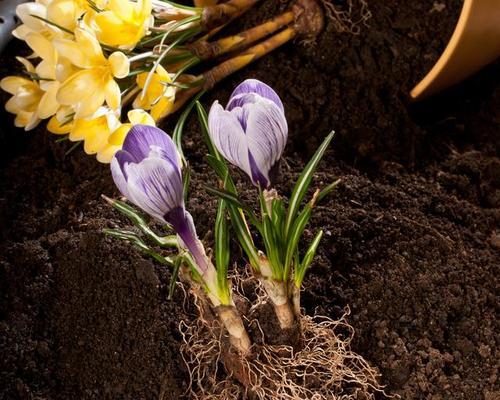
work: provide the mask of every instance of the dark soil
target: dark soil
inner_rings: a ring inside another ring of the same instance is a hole
[[[358,36],[337,33],[330,22],[315,45],[290,44],[224,82],[204,100],[207,106],[215,97],[225,102],[234,85],[246,77],[256,77],[274,86],[284,100],[290,125],[290,138],[278,188],[286,195],[311,152],[332,128],[339,132],[316,177],[315,186],[342,177],[342,184],[318,209],[307,234],[308,240],[319,227],[326,231],[317,260],[306,279],[303,300],[306,311],[338,318],[347,305],[351,310],[350,321],[356,329],[354,349],[381,370],[388,392],[410,399],[499,399],[498,362],[498,280],[500,260],[500,97],[499,64],[493,65],[454,89],[422,104],[410,105],[406,94],[438,57],[454,27],[461,2],[457,0],[370,1],[373,17]],[[181,399],[187,384],[186,370],[179,354],[180,336],[177,323],[194,318],[183,311],[181,291],[177,291],[173,301],[166,301],[170,273],[125,244],[101,234],[103,227],[124,226],[126,222],[100,200],[100,194],[117,195],[107,169],[78,150],[65,157],[69,143],[58,143],[42,128],[28,133],[12,129],[12,118],[2,115],[0,189],[0,399]],[[204,161],[197,125],[193,119],[187,126],[185,148],[193,170],[189,208],[203,237],[213,224],[216,200],[203,194],[202,184],[214,178]],[[267,0],[244,18],[244,27],[286,8],[284,2]],[[2,58],[4,70],[9,69],[20,44],[13,43]],[[242,194],[249,199],[255,195],[244,176],[238,179]],[[235,251],[234,261],[242,268],[245,260]],[[435,2],[446,5],[442,12],[433,11]]]

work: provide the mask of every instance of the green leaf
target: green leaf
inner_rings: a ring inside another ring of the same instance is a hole
[[[308,189],[315,171],[319,162],[323,156],[327,148],[334,136],[333,130],[325,139],[306,166],[296,182],[294,189],[290,198],[288,212],[285,224],[285,234],[287,238],[302,201]]]
[[[229,177],[227,165],[222,161],[213,156],[214,155],[208,154],[210,155],[207,155],[206,159],[208,163],[214,170],[220,179],[220,180],[225,181],[227,177]],[[229,188],[229,192],[230,191],[234,193],[236,192],[236,189],[233,182],[229,179],[228,184]]]
[[[174,235],[170,235],[162,237],[153,232],[144,219],[139,213],[138,211],[126,203],[119,200],[112,200],[104,196],[103,196],[107,202],[112,204],[114,208],[124,215],[147,236],[151,240],[158,246],[167,247],[177,247],[177,237]]]
[[[228,282],[228,270],[230,258],[229,239],[229,229],[226,217],[226,203],[222,198],[219,202],[215,225],[215,255],[217,276],[218,296],[223,304],[228,304],[230,300],[230,296]]]
[[[250,221],[257,229],[261,230],[261,223],[260,223],[252,209],[241,200],[231,191],[220,189],[205,185],[204,187],[207,192],[227,201],[228,205],[235,207],[244,211],[248,217]],[[228,182],[228,178],[226,178],[225,184],[229,183]]]
[[[175,262],[169,257],[165,257],[159,254],[146,245],[141,238],[137,236],[134,232],[124,230],[108,229],[104,229],[103,232],[107,235],[111,236],[127,241],[131,243],[143,252],[151,257],[160,263],[172,266]]]
[[[316,202],[318,202],[320,201],[330,193],[338,186],[341,181],[341,179],[337,179],[337,180],[322,189],[317,197]]]
[[[289,233],[287,240],[287,244],[284,267],[283,280],[288,281],[290,271],[293,257],[297,249],[298,244],[300,239],[307,224],[311,216],[313,207],[310,202],[299,215],[295,220]]]
[[[185,123],[189,115],[195,104],[204,93],[204,90],[196,95],[194,99],[187,105],[180,116],[178,121],[173,131],[172,138],[178,150],[184,165],[186,165],[186,160],[185,160],[182,148],[182,139]]]
[[[174,267],[172,273],[169,283],[168,300],[171,300],[173,296],[180,268],[183,261],[182,257],[177,257],[175,260]]]
[[[183,181],[183,189],[184,201],[187,203],[189,195],[189,191],[190,173],[190,169],[187,164],[185,170],[184,168]]]
[[[224,191],[237,198],[237,191],[233,181],[229,174],[229,170],[225,161],[215,147],[209,135],[208,118],[206,113],[200,102],[197,102],[198,117],[201,127],[203,137],[207,145],[209,153],[207,160],[210,166],[214,169],[220,180],[224,182]],[[225,197],[227,208],[229,212],[233,228],[240,244],[247,256],[252,267],[258,271],[260,270],[259,261],[259,257],[246,221],[242,208],[238,205],[236,205]],[[259,229],[261,229],[257,219],[254,216],[252,223]]]
[[[227,201],[229,203],[237,207],[246,211],[253,212],[249,206],[244,203],[233,193],[223,189],[219,189],[206,185],[204,185],[205,190],[209,193]]]
[[[323,234],[321,229],[316,235],[305,254],[303,259],[299,266],[295,269],[294,274],[294,279],[296,287],[301,287],[306,271],[312,263]]]
[[[284,203],[282,199],[273,199],[272,204],[272,214],[271,218],[277,235],[277,244],[279,248],[283,248],[285,243],[284,232],[284,225],[286,212]]]

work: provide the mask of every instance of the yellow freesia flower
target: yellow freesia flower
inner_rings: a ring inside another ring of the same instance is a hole
[[[135,1],[123,0],[109,0],[104,8],[104,11],[98,12],[90,12],[86,14],[84,21],[96,35],[100,43],[111,46],[126,49],[131,49],[147,34],[149,27],[153,22],[152,11],[152,4],[151,0],[139,0]]]
[[[57,93],[57,101],[63,105],[73,106],[75,110],[75,119],[88,117],[92,115],[106,102],[111,109],[116,110],[120,107],[121,99],[120,89],[114,78],[125,78],[129,72],[129,59],[121,52],[114,52],[106,59],[96,38],[90,33],[81,28],[75,28],[75,40],[59,39],[54,39],[54,45],[59,55],[68,59],[75,66],[81,69],[63,82]]]
[[[38,113],[38,106],[44,95],[44,91],[40,87],[38,83],[30,79],[17,76],[10,76],[3,78],[0,82],[0,88],[13,95],[4,106],[7,111],[16,115],[15,122],[15,127],[24,127],[25,130],[30,130],[37,126],[41,119]],[[24,65],[29,73],[34,73],[35,70],[32,64],[24,58],[18,57],[17,59]]]
[[[170,76],[166,70],[160,65],[159,65],[153,75],[145,91],[144,90],[147,80],[149,72],[145,72],[137,75],[136,82],[141,91],[135,99],[133,105],[134,108],[140,108],[145,110],[149,110],[152,117],[156,121],[166,116],[171,113],[174,104],[176,91],[175,87],[168,85],[172,82]]]

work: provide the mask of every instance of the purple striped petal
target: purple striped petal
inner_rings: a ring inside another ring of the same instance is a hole
[[[133,162],[133,157],[126,151],[121,150],[116,153],[111,162],[111,173],[114,181],[117,187],[123,196],[129,198],[127,186],[127,176],[125,175],[124,168],[125,164],[128,163]]]
[[[287,123],[284,115],[279,108],[272,103],[266,102],[262,102],[253,105],[249,113],[248,117],[246,134],[248,142],[248,150],[255,165],[252,169],[252,176],[254,183],[260,182],[258,170],[268,183],[263,188],[267,188],[270,182],[269,173],[271,169],[281,157],[286,144],[288,130]]]
[[[218,150],[229,162],[245,171],[249,175],[251,174],[248,157],[247,139],[241,123],[239,119],[242,115],[241,109],[239,112],[232,112],[224,110],[222,106],[216,101],[211,107],[208,120],[209,126],[209,132],[213,142]]]
[[[180,169],[180,158],[176,147],[169,135],[157,127],[139,124],[132,127],[126,137],[122,148],[129,153],[134,158],[135,162],[139,162],[150,155],[151,146],[155,146],[163,150],[162,157],[167,158]]]
[[[183,191],[183,182],[176,165],[172,164],[170,161],[153,155],[143,160],[138,164],[125,164],[124,169],[124,175],[128,176],[127,183],[127,190],[130,200],[146,212],[161,221],[165,221],[165,215],[169,213],[172,209],[179,207],[184,208]]]
[[[193,220],[191,214],[182,207],[178,207],[171,210],[165,217],[166,221],[170,223],[182,241],[186,249],[190,252],[199,268],[201,273],[205,273],[209,267],[209,263],[202,245],[198,238]]]
[[[281,100],[275,91],[271,87],[264,83],[258,80],[254,79],[247,79],[236,87],[232,94],[231,93],[230,99],[226,108],[227,110],[231,110],[235,107],[242,106],[241,103],[245,97],[244,95],[249,94],[256,94],[269,100],[276,104],[280,108],[283,113],[284,111],[284,107]],[[248,100],[248,96],[246,99]]]

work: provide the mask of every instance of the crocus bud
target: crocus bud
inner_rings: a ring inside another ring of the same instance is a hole
[[[209,261],[205,253],[203,246],[197,237],[196,230],[191,215],[185,210],[180,156],[173,141],[165,132],[158,128],[146,125],[135,125],[129,132],[124,141],[122,149],[115,154],[111,163],[111,171],[115,184],[125,197],[140,208],[161,222],[166,222],[171,225],[195,260],[201,274],[209,270]]]
[[[267,85],[255,79],[248,79],[237,86],[233,92],[225,109],[216,100],[209,111],[209,132],[213,142],[221,154],[231,163],[239,167],[248,174],[254,185],[267,189],[271,186],[270,171],[281,157],[287,141],[288,129],[282,102],[274,90]]]

